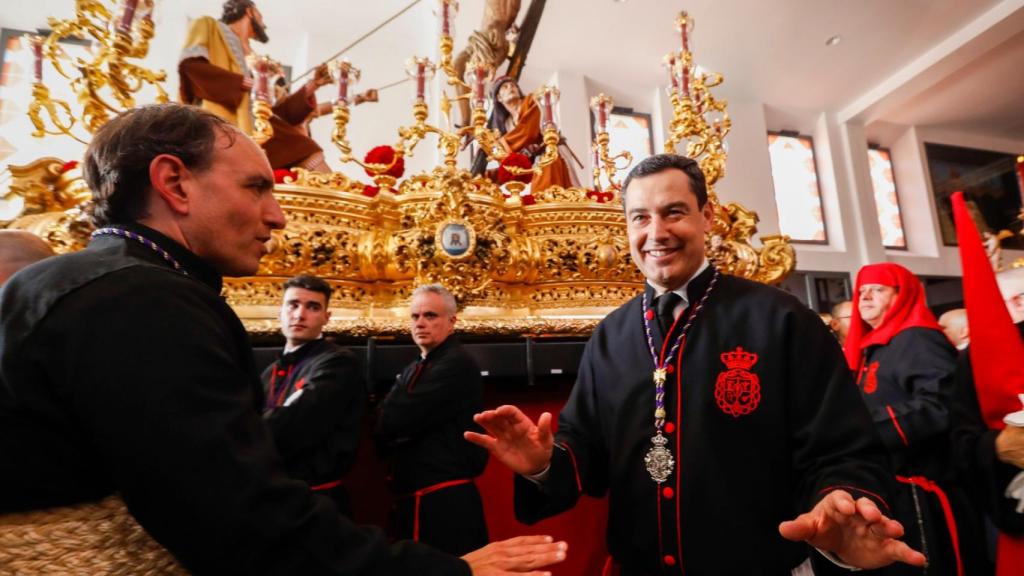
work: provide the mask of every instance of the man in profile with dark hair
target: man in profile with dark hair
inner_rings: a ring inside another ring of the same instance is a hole
[[[15,273],[26,266],[54,255],[52,248],[40,237],[30,232],[23,230],[0,230],[0,287]]]
[[[787,574],[808,560],[808,543],[842,564],[864,568],[879,567],[898,560],[920,565],[925,558],[897,540],[903,528],[883,515],[887,484],[880,441],[843,360],[841,350],[817,315],[792,296],[774,288],[720,273],[705,257],[705,242],[714,217],[701,168],[693,159],[665,153],[641,161],[626,178],[622,188],[628,242],[634,262],[647,280],[644,292],[605,317],[585,347],[575,387],[560,414],[557,435],[553,434],[552,415],[544,412],[535,424],[515,406],[504,406],[475,416],[488,434],[465,433],[516,472],[516,516],[529,524],[573,507],[582,494],[609,497],[608,546],[623,575],[734,574]]]
[[[389,546],[381,530],[357,527],[340,515],[331,500],[311,492],[305,483],[289,478],[260,415],[264,399],[245,327],[221,295],[222,277],[255,275],[273,230],[284,228],[286,218],[274,197],[272,172],[260,147],[225,120],[194,107],[168,104],[137,108],[116,116],[97,131],[84,156],[84,176],[93,194],[95,232],[87,249],[47,260],[16,274],[0,294],[0,516],[0,533],[6,563],[44,563],[48,572],[98,573],[131,560],[124,573],[175,573],[182,568],[197,574],[454,575],[514,574],[555,562],[565,549],[540,536],[496,543],[458,559],[409,541]],[[14,545],[51,532],[54,524],[74,518],[76,534],[98,534],[86,553],[76,549],[73,566],[63,566],[62,540],[45,542],[54,555],[40,558],[37,547]],[[150,536],[171,553],[133,554],[123,539],[107,538],[112,526],[132,526],[136,520],[146,532],[137,529],[126,540],[136,546]]]
[[[332,497],[340,510],[348,516],[352,516],[352,505],[343,480],[354,464],[365,397],[364,381],[356,355],[324,338],[323,330],[330,318],[329,303],[332,289],[324,279],[309,275],[299,275],[286,281],[279,318],[286,343],[281,356],[264,370],[261,378],[266,395],[264,417],[290,476],[307,482],[312,490]]]

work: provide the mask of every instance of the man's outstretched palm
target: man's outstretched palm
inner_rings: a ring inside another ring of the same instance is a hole
[[[779,529],[781,536],[794,541],[805,541],[816,548],[837,555],[841,561],[858,568],[867,569],[882,567],[898,561],[915,566],[924,566],[926,559],[922,553],[913,550],[904,542],[897,540],[904,532],[900,523],[885,517],[871,500],[864,498],[854,501],[850,494],[842,490],[837,490],[828,494],[810,511],[799,516],[793,520],[781,523]]]
[[[509,405],[503,405],[494,410],[485,411],[474,416],[474,421],[485,429],[486,434],[467,431],[464,435],[465,439],[486,449],[497,459],[517,473],[527,475],[533,474],[543,471],[549,464],[553,448],[553,437],[551,431],[551,414],[546,412],[541,415],[536,424],[525,415],[519,408]]]

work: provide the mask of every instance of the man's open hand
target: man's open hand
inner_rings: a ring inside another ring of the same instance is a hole
[[[842,490],[837,490],[828,494],[809,512],[802,514],[793,520],[782,522],[778,528],[782,536],[793,541],[804,541],[818,549],[835,554],[842,562],[858,568],[868,569],[882,567],[898,561],[915,566],[923,566],[927,560],[924,555],[912,549],[905,543],[896,539],[905,533],[900,523],[885,517],[871,500],[864,498],[855,501],[850,494]]]
[[[502,541],[495,542],[467,554],[462,557],[470,566],[473,576],[505,576],[509,575],[550,576],[549,572],[540,569],[562,561],[566,558],[567,544],[563,542],[554,542],[550,536],[522,536]]]
[[[468,431],[464,433],[465,439],[487,449],[497,459],[517,473],[525,475],[535,474],[544,470],[550,463],[553,447],[553,437],[551,431],[551,413],[544,412],[535,424],[515,406],[503,405],[494,410],[490,410],[474,415],[474,421],[485,429],[486,435]]]

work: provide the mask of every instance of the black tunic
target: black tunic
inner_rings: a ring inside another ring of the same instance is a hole
[[[264,371],[261,378],[266,395],[264,417],[290,476],[305,481],[316,490],[332,496],[342,511],[351,516],[351,502],[342,482],[354,464],[365,395],[364,381],[358,360],[354,353],[323,339],[307,343],[291,353],[284,354]]]
[[[586,346],[576,384],[560,416],[550,476],[542,489],[523,477],[516,477],[516,514],[530,523],[572,507],[581,493],[609,496],[608,548],[627,574],[786,574],[808,557],[808,546],[781,538],[777,525],[811,508],[826,493],[837,488],[875,499],[885,513],[886,479],[880,442],[853,384],[838,345],[818,317],[792,297],[773,288],[723,274],[695,321],[683,354],[666,383],[667,435],[677,466],[665,484],[655,484],[643,462],[654,434],[653,362],[645,335],[640,296],[604,318]],[[710,267],[688,284],[687,293],[691,307],[701,299],[714,271]],[[661,344],[659,327],[651,320],[655,347]],[[678,321],[674,336],[685,322]]]
[[[968,492],[976,506],[990,516],[999,529],[1011,535],[1024,536],[1024,514],[1016,511],[1017,500],[1005,496],[1006,487],[1022,470],[997,458],[995,448],[995,440],[1000,431],[989,429],[985,423],[980,408],[971,365],[969,347],[960,357],[953,377],[954,385],[952,409],[953,418],[952,439],[952,455],[958,478]],[[1024,322],[1016,324],[1024,338]]]
[[[8,281],[0,297],[0,512],[57,506],[98,499],[118,491],[139,523],[193,572],[201,574],[470,574],[466,563],[410,542],[389,547],[380,530],[359,528],[340,516],[329,499],[312,494],[304,483],[287,478],[259,412],[263,397],[244,326],[220,295],[221,277],[192,253],[155,231],[135,224],[131,228],[158,243],[183,265],[189,276],[175,271],[159,255],[140,243],[116,237],[98,237],[84,251],[39,262]]]
[[[893,502],[896,517],[906,529],[905,542],[928,556],[929,564],[927,574],[957,574],[957,552],[962,564],[970,575],[986,572],[982,523],[966,495],[952,479],[949,457],[950,409],[952,391],[948,376],[955,368],[956,352],[941,331],[913,326],[900,331],[885,346],[871,346],[866,350],[858,378],[858,386],[890,455],[892,471],[900,480]],[[921,574],[925,571],[905,566],[894,566],[882,571],[889,574]],[[954,549],[953,532],[958,542],[959,550]]]
[[[478,429],[471,417],[483,409],[483,391],[479,367],[454,336],[450,336],[424,358],[407,366],[381,404],[376,433],[391,457],[391,486],[397,497],[393,524],[399,538],[414,538],[451,553],[463,554],[487,543],[488,539],[482,503],[473,479],[482,474],[488,459],[487,450],[465,441],[463,431]]]

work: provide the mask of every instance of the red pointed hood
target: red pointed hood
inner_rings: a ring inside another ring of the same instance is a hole
[[[1024,359],[1024,343],[1006,307],[993,270],[976,227],[968,212],[962,192],[952,194],[953,211],[957,232],[963,276],[963,290],[969,325],[971,364],[980,407],[987,425],[993,429],[1004,429],[1003,417],[1022,408],[1017,394],[1024,393],[1024,364],[1009,359]]]
[[[871,345],[885,345],[899,332],[912,327],[921,327],[942,331],[925,301],[923,287],[915,275],[903,266],[891,263],[865,265],[858,273],[852,302],[850,327],[844,350],[850,370],[857,370],[862,356],[862,351]],[[874,329],[861,318],[859,309],[860,289],[864,284],[879,284],[896,288],[898,294],[878,327]]]

